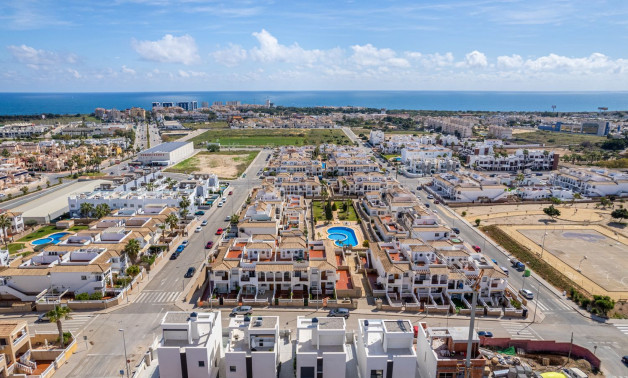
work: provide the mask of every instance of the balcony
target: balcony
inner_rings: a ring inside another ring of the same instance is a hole
[[[16,347],[17,345],[28,337],[28,335],[24,330],[24,333],[19,337],[13,341],[13,346]]]

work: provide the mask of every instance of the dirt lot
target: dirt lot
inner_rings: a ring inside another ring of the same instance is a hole
[[[222,179],[232,179],[236,178],[244,172],[249,165],[255,158],[259,151],[221,151],[216,153],[205,152],[201,152],[191,157],[168,169],[169,172],[184,173],[213,173]]]

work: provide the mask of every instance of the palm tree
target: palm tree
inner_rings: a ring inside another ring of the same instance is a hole
[[[55,307],[47,312],[46,315],[51,322],[56,322],[59,333],[59,337],[61,346],[63,349],[65,346],[63,331],[62,324],[62,320],[66,320],[71,319],[69,314],[72,310],[68,307],[64,306],[55,305]]]
[[[5,214],[1,214],[0,217],[0,229],[2,232],[2,237],[5,243],[5,248],[7,244],[7,234],[6,229],[11,227],[11,219]]]
[[[157,226],[161,231],[161,236],[160,238],[162,242],[163,240],[165,235],[165,231],[167,227],[167,225],[166,223],[162,223]]]
[[[165,222],[171,230],[174,230],[177,224],[179,219],[175,213],[171,213],[165,218]]]
[[[95,210],[96,216],[98,219],[102,218],[106,216],[110,213],[111,210],[108,204],[104,203],[96,206]]]
[[[184,210],[188,210],[186,209],[191,205],[190,200],[186,197],[185,197],[179,202],[179,206]]]
[[[140,243],[135,239],[131,239],[126,244],[124,249],[124,253],[130,258],[132,264],[136,261],[138,255],[141,248]]]
[[[93,204],[84,202],[86,203],[81,203],[80,208],[80,212],[83,217],[88,217],[94,212],[94,208]]]

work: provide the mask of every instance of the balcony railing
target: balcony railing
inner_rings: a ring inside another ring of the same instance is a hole
[[[15,346],[26,338],[28,335],[25,331],[21,336],[13,341],[13,345]]]

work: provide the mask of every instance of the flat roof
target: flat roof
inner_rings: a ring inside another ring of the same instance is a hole
[[[184,146],[188,144],[192,144],[192,142],[166,142],[150,148],[146,150],[140,152],[140,156],[141,154],[150,153],[156,153],[171,152]]]

